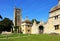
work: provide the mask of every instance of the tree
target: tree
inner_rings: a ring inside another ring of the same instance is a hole
[[[35,19],[33,19],[31,20],[33,24],[34,22],[34,20],[35,20],[37,24],[40,23],[40,22]]]
[[[0,19],[2,19],[2,16],[0,14]]]
[[[11,31],[12,26],[13,24],[12,20],[11,20],[8,18],[4,18],[1,22],[0,20],[0,25],[3,26],[2,29],[2,31],[9,31],[7,32]],[[0,28],[1,28],[1,27],[0,26]]]
[[[3,27],[3,25],[0,25],[0,33],[2,33]]]
[[[1,34],[4,26],[2,20],[0,20],[0,32]]]

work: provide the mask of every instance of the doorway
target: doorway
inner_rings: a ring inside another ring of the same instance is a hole
[[[39,26],[39,34],[43,34],[44,30],[44,27],[43,26]]]

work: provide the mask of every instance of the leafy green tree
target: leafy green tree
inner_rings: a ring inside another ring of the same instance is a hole
[[[5,18],[1,21],[0,22],[1,27],[0,27],[2,30],[3,31],[9,31],[7,32],[11,31],[11,29],[13,25],[12,19],[11,21],[9,18]]]
[[[34,22],[34,20],[35,20],[37,24],[40,23],[40,22],[35,19],[33,19],[31,20],[33,24]]]
[[[2,33],[2,31],[3,27],[4,27],[2,23],[2,19],[3,19],[1,15],[0,16],[0,33]]]
[[[1,15],[0,14],[0,19],[3,19]]]

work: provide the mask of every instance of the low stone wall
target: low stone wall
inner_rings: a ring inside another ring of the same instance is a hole
[[[2,34],[11,34],[11,32],[3,31]]]

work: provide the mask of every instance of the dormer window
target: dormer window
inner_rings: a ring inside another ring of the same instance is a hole
[[[58,19],[58,16],[55,16],[55,19]]]

